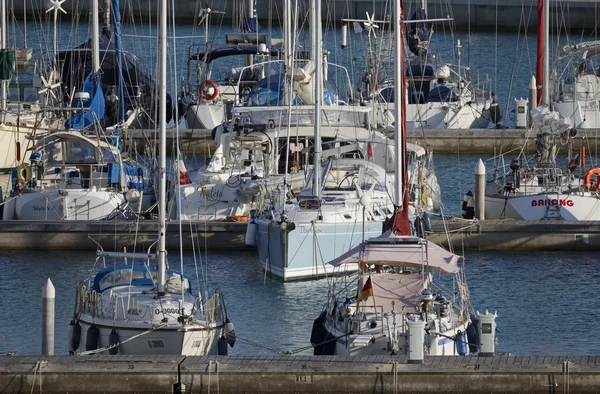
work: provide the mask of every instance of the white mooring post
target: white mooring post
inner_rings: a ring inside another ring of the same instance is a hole
[[[485,197],[486,175],[486,169],[483,162],[480,158],[476,168],[475,175],[475,218],[481,221],[485,219]]]
[[[408,333],[409,337],[408,350],[408,364],[422,364],[424,361],[424,348],[425,322],[421,320],[408,320]]]
[[[533,122],[531,112],[533,109],[537,108],[537,93],[536,80],[535,76],[532,76],[529,86],[529,114],[528,118],[529,122],[529,128],[533,127]]]
[[[490,313],[486,310],[485,315],[477,312],[477,316],[479,320],[479,325],[478,329],[480,345],[479,355],[485,357],[494,356],[495,350],[495,340],[496,324],[495,320],[497,316],[497,313]]]
[[[55,289],[50,279],[48,278],[46,283],[43,288],[42,301],[43,302],[42,309],[42,355],[54,355],[54,336],[55,314]]]

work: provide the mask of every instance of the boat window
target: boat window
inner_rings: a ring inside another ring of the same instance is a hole
[[[85,141],[68,141],[64,144],[66,145],[65,156],[65,163],[76,163],[91,164],[96,163],[94,146],[89,143]]]

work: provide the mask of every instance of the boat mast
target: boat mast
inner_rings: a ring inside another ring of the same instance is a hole
[[[313,0],[311,3],[311,16],[311,23],[314,22],[314,34],[311,47],[311,58],[315,59],[314,68],[315,104],[314,146],[313,167],[313,196],[320,197],[321,156],[321,145],[320,132],[322,91],[322,50],[321,27],[321,0]]]
[[[543,104],[550,106],[549,97],[549,76],[550,72],[549,65],[549,47],[550,43],[549,38],[549,27],[550,0],[543,0],[544,2],[544,64],[543,83],[542,88],[543,100]]]
[[[100,65],[99,44],[99,24],[98,26],[99,18],[99,7],[98,0],[92,0],[92,68],[93,78],[98,78],[99,76]]]
[[[6,33],[7,15],[7,7],[6,0],[0,0],[0,30],[1,28],[0,37],[0,49],[7,49],[7,37]],[[8,81],[2,79],[0,87],[0,110],[5,111],[7,107],[7,85]]]
[[[117,71],[119,94],[119,122],[122,122],[125,118],[125,101],[123,81],[122,58],[121,29],[121,18],[119,4],[119,0],[112,0],[112,5],[114,17],[114,37],[117,65]],[[110,23],[110,18],[108,18],[108,23]]]
[[[157,292],[159,297],[165,296],[165,268],[166,256],[165,243],[166,221],[165,217],[166,213],[166,126],[166,97],[167,83],[166,79],[167,71],[167,11],[167,0],[160,0],[160,7],[159,46],[160,57],[159,66],[159,188],[158,203],[159,229],[157,249]]]
[[[537,59],[536,68],[537,96],[538,106],[549,104],[549,0],[538,0],[538,16],[537,20],[538,24],[537,35]]]
[[[405,100],[404,96],[405,92],[404,67],[404,50],[403,17],[402,13],[404,4],[403,0],[394,1],[394,27],[394,76],[396,84],[394,91],[394,98],[396,118],[395,125],[396,177],[395,184],[394,202],[395,208],[391,230],[398,235],[410,235],[410,225],[408,215],[408,193],[407,189],[406,146]]]

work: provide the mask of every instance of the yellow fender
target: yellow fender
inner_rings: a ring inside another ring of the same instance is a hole
[[[23,183],[32,179],[32,169],[30,165],[26,163],[22,163],[18,168],[18,178],[21,183]]]

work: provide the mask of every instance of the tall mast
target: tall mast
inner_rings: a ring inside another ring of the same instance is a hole
[[[7,7],[6,0],[0,0],[0,30],[1,28],[0,37],[0,49],[7,49],[7,36],[6,32],[7,16]],[[7,81],[3,80],[2,79],[0,87],[0,110],[5,111],[7,106]]]
[[[410,225],[408,217],[408,208],[407,173],[405,151],[406,153],[405,100],[404,62],[403,21],[402,13],[403,11],[403,0],[396,0],[394,4],[394,74],[396,86],[394,90],[395,114],[396,112],[395,131],[396,169],[396,175],[394,199],[395,210],[393,220],[392,231],[399,235],[410,235]]]
[[[157,263],[158,267],[157,290],[159,297],[165,295],[165,268],[166,256],[165,243],[166,221],[166,137],[166,107],[167,85],[166,77],[167,71],[167,0],[160,0],[160,7],[159,46],[160,51],[159,72],[159,193],[158,197],[159,201],[158,209],[159,221],[159,229],[157,251]]]
[[[550,6],[550,0],[544,0],[544,64],[543,83],[542,88],[543,100],[543,104],[550,106],[549,97],[549,76],[550,72],[549,65],[549,48],[550,44],[549,37],[549,30],[550,26],[549,22]]]
[[[320,197],[321,157],[321,141],[320,132],[321,114],[322,86],[322,50],[321,27],[321,0],[313,0],[311,10],[314,15],[310,20],[315,22],[313,44],[311,50],[315,55],[311,55],[315,60],[314,66],[315,104],[314,146],[313,167],[313,196]]]
[[[544,4],[545,0],[538,0],[537,35],[537,57],[536,68],[537,94],[537,105],[540,106],[543,104],[542,97],[543,97],[542,90],[545,86],[545,26]]]
[[[99,11],[98,0],[92,0],[92,67],[93,77],[96,78],[100,75],[98,75],[100,69],[99,40]]]

